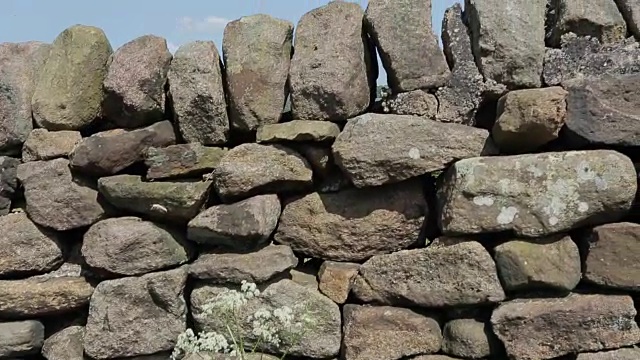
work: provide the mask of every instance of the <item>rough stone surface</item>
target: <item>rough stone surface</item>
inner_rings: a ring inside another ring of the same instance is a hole
[[[322,121],[300,120],[294,120],[289,122],[278,124],[269,124],[259,127],[257,133],[257,142],[262,143],[285,142],[329,142],[334,140],[340,133],[340,128],[334,123]]]
[[[151,147],[146,150],[145,157],[145,163],[148,168],[146,179],[167,179],[183,177],[200,176],[206,173],[212,172],[218,165],[223,156],[227,154],[227,149],[222,148],[206,147],[196,143],[184,144],[173,145],[162,148]]]
[[[187,309],[184,292],[187,275],[185,268],[181,268],[168,271],[148,274],[141,277],[133,277],[101,282],[97,287],[91,301],[84,339],[84,352],[94,359],[106,359],[147,355],[172,350],[179,334],[185,331]],[[138,323],[142,326],[131,326]]]
[[[8,214],[11,208],[11,202],[15,195],[18,188],[17,169],[20,163],[20,160],[12,157],[0,156],[0,216]]]
[[[292,111],[294,119],[342,121],[364,112],[369,106],[372,99],[372,89],[375,85],[376,74],[372,71],[374,59],[371,58],[371,49],[363,29],[364,12],[358,4],[340,1],[335,1],[311,11],[302,16],[295,30],[295,50],[289,71],[291,91]]]
[[[640,3],[635,0],[614,0],[617,6],[626,22],[627,28],[632,35],[636,37],[636,39],[640,39]]]
[[[104,113],[108,119],[123,128],[134,128],[143,126],[163,119],[165,107],[165,86],[167,82],[167,75],[172,58],[165,39],[154,35],[144,35],[124,44],[113,54],[111,63],[103,85],[106,92],[106,96],[103,106]]]
[[[185,141],[189,143],[200,143],[206,145],[225,144],[229,138],[229,119],[228,119],[220,57],[215,44],[211,41],[194,41],[180,46],[175,53],[167,74],[169,89],[168,93],[173,109],[174,122]]]
[[[387,108],[389,113],[400,115],[410,115],[424,117],[435,121],[438,109],[438,99],[432,94],[425,90],[420,89],[407,92],[399,93],[391,95],[388,100],[386,100],[384,104]]]
[[[442,351],[447,354],[458,357],[468,359],[477,359],[489,357],[496,346],[496,340],[491,330],[489,325],[474,319],[456,319],[446,323],[443,329],[443,338]]]
[[[525,88],[540,87],[545,51],[545,25],[547,0],[512,0],[507,4],[500,0],[465,0],[465,8],[469,21],[469,26],[472,37],[472,47],[481,72],[486,79],[493,80],[510,88]]]
[[[218,193],[223,200],[228,201],[266,193],[282,193],[302,191],[312,187],[312,171],[307,161],[300,155],[291,149],[278,145],[265,145],[249,143],[240,145],[230,150],[221,160],[214,172],[214,182]]]
[[[336,163],[353,183],[357,187],[377,186],[388,183],[394,183],[442,169],[452,162],[460,159],[493,154],[494,150],[487,142],[490,134],[485,130],[459,124],[445,124],[415,116],[399,115],[365,114],[350,120],[334,143],[332,148]]]
[[[200,352],[202,353],[191,354],[187,355],[183,360],[236,360],[238,357],[232,357],[228,355],[213,353]],[[278,357],[266,354],[260,353],[254,352],[256,353],[249,353],[244,355],[245,360],[280,360],[280,357]]]
[[[64,30],[53,42],[49,56],[40,74],[32,100],[33,117],[38,125],[49,130],[78,130],[88,125],[101,115],[101,107],[104,97],[103,82],[106,76],[110,57],[113,50],[104,32],[100,29],[92,26],[75,25]]]
[[[511,358],[521,360],[548,359],[572,353],[612,349],[635,344],[640,342],[640,330],[633,318],[637,315],[630,296],[574,295],[563,298],[553,299],[515,300],[500,305],[493,313],[491,319],[493,331],[505,346],[507,353]]]
[[[276,242],[291,246],[294,251],[313,257],[338,261],[362,261],[374,255],[396,251],[416,244],[422,223],[428,211],[421,184],[415,180],[410,182],[368,189],[352,189],[326,194],[313,193],[291,201],[285,205],[275,236]]]
[[[404,92],[424,88],[437,88],[444,85],[451,75],[448,65],[438,43],[436,35],[431,31],[432,8],[431,1],[415,0],[370,0],[366,10],[365,20],[369,33],[376,45],[387,74],[387,80],[389,85],[394,92]]]
[[[348,297],[352,286],[353,280],[358,273],[360,264],[354,263],[337,262],[331,261],[325,261],[321,266],[318,273],[319,291],[338,304],[344,304]]]
[[[277,195],[260,195],[232,204],[214,206],[200,213],[188,223],[187,236],[190,240],[203,244],[221,246],[237,249],[247,249],[254,248],[266,242],[277,226],[281,211],[281,205]]]
[[[370,359],[391,360],[405,358],[413,355],[435,353],[439,351],[442,343],[442,335],[439,324],[434,318],[422,315],[408,309],[384,306],[376,307],[347,304],[343,310],[343,329],[344,337],[341,358],[347,360],[366,360]]]
[[[438,191],[439,226],[446,235],[487,233],[491,232],[512,231],[518,236],[537,237],[569,230],[574,228],[616,221],[629,210],[636,193],[637,183],[635,170],[630,159],[620,153],[609,150],[592,150],[495,157],[484,157],[462,160],[454,164],[445,176]]]
[[[38,321],[32,320],[15,322],[0,322],[0,358],[5,359],[15,359],[18,357],[34,355],[39,353],[44,341],[45,331],[43,324]]]
[[[42,348],[42,355],[48,360],[84,360],[83,349],[84,327],[80,326],[70,326],[57,332],[46,339]]]
[[[576,360],[635,360],[640,358],[640,348],[626,348],[622,349],[600,352],[596,353],[588,353],[578,354]]]
[[[548,39],[551,46],[558,47],[561,43],[561,36],[570,32],[580,36],[591,36],[596,38],[602,43],[614,43],[625,39],[627,32],[627,26],[624,19],[617,6],[615,0],[554,0],[554,20],[549,30]]]
[[[22,162],[48,160],[63,157],[68,157],[73,151],[76,145],[81,142],[82,137],[79,131],[48,131],[45,129],[34,129],[29,135],[23,145],[22,152]]]
[[[230,118],[232,127],[242,132],[255,131],[260,125],[277,123],[281,116],[288,93],[287,81],[291,59],[292,49],[293,23],[262,14],[244,17],[228,23],[225,29],[223,39],[223,52],[226,68],[226,77],[229,101]]]
[[[98,201],[98,192],[89,187],[83,186],[73,179],[69,166],[69,161],[65,159],[54,159],[56,160],[30,162],[19,165],[17,171],[17,177],[24,187],[26,203],[26,211],[32,221],[40,225],[60,231],[64,231],[88,226],[100,220],[106,212]]]
[[[423,356],[419,356],[411,358],[411,360],[458,360],[457,358],[453,358],[445,355],[421,355]]]
[[[357,297],[363,301],[402,306],[437,307],[458,306],[496,303],[504,299],[505,295],[498,278],[495,263],[483,246],[476,242],[467,242],[445,247],[404,250],[391,254],[374,256],[362,265],[354,283],[353,291]]]

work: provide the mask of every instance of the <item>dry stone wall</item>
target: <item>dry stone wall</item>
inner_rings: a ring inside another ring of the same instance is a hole
[[[172,55],[163,38],[147,34],[113,50],[103,30],[79,24],[64,30],[52,44],[33,42],[0,45],[0,359],[95,360],[128,359],[168,359],[186,330],[226,332],[224,318],[209,315],[209,301],[248,281],[262,293],[243,304],[237,325],[255,359],[299,359],[391,360],[509,359],[514,360],[640,360],[640,213],[637,184],[640,155],[640,49],[637,43],[640,8],[631,0],[467,0],[448,9],[443,20],[442,50],[431,32],[431,0],[370,0],[367,9],[339,0],[305,14],[297,25],[262,14],[244,17],[227,24],[221,54],[210,40],[185,44]],[[305,317],[313,324],[293,342],[269,343],[252,326],[260,309],[273,310],[288,305],[295,320]],[[390,91],[376,98],[377,52],[387,73]],[[229,359],[229,355],[201,352],[177,356],[189,360]]]

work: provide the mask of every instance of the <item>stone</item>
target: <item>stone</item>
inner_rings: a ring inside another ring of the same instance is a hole
[[[493,154],[494,150],[487,142],[489,138],[489,131],[459,124],[446,124],[419,117],[406,115],[365,114],[349,120],[347,124],[332,146],[333,153],[336,163],[356,187],[360,188],[398,182],[443,169],[455,160]]]
[[[232,357],[228,355],[223,354],[213,353],[199,352],[201,353],[189,354],[182,360],[236,360],[238,357]],[[249,353],[244,355],[245,359],[243,360],[280,360],[280,357],[273,356],[266,354],[254,352],[255,353]]]
[[[495,248],[495,259],[499,275],[505,290],[510,291],[553,290],[568,293],[574,289],[580,281],[582,275],[580,254],[577,246],[569,236],[538,239],[529,241],[523,240],[514,240],[503,243]]]
[[[165,147],[151,147],[146,150],[145,156],[145,164],[148,168],[146,179],[152,180],[169,179],[188,177],[201,176],[207,173],[211,173],[218,165],[223,156],[229,151],[224,148],[206,147],[197,143],[189,143],[185,144],[172,145]]]
[[[605,287],[631,291],[640,291],[640,225],[632,223],[616,223],[598,226],[589,230],[579,239],[586,252],[586,257],[584,261],[584,277],[586,281]]]
[[[614,0],[623,17],[626,22],[627,28],[632,35],[638,40],[640,37],[640,4],[635,0]]]
[[[226,202],[243,199],[256,195],[274,193],[287,193],[308,190],[312,184],[312,171],[307,161],[295,151],[280,145],[266,145],[247,143],[231,149],[221,160],[214,172],[214,182],[219,196]]]
[[[410,360],[459,360],[445,355],[423,355],[421,356],[414,357]]]
[[[19,154],[22,145],[33,128],[31,101],[40,72],[48,58],[51,45],[41,42],[32,41],[20,43],[0,43],[0,153],[14,155]]]
[[[113,55],[103,86],[106,92],[106,96],[103,106],[104,114],[108,120],[123,128],[135,128],[144,126],[164,119],[165,103],[166,103],[165,88],[167,81],[167,75],[172,57],[165,39],[154,35],[144,35],[122,45]]]
[[[230,127],[225,96],[221,60],[215,43],[211,41],[193,41],[180,46],[173,56],[167,75],[169,87],[168,97],[170,98],[173,112],[173,119],[183,139],[188,143],[199,143],[205,145],[217,145],[226,143],[229,139]]]
[[[57,268],[63,263],[62,247],[57,235],[52,232],[39,228],[29,219],[25,213],[17,213],[0,216],[0,228],[2,232],[0,236],[0,278],[22,276],[48,272]]]
[[[625,348],[621,349],[601,352],[593,353],[588,353],[578,354],[576,360],[635,360],[640,358],[640,348]]]
[[[308,267],[307,264],[302,264],[298,267],[290,270],[290,280],[298,284],[310,289],[314,291],[318,291],[319,284],[318,282],[316,269],[312,267]]]
[[[376,307],[346,304],[343,311],[343,330],[344,336],[342,352],[342,358],[346,360],[361,360],[370,359],[391,360],[405,358],[414,355],[435,353],[440,350],[442,342],[442,334],[437,320],[429,316],[425,316],[408,309],[385,306]]]
[[[151,273],[142,276],[103,281],[97,286],[89,307],[89,312],[84,337],[84,350],[87,355],[96,360],[147,355],[172,350],[179,335],[186,330],[187,307],[184,292],[187,275],[185,268],[179,268],[170,271]],[[144,326],[131,326],[138,323]]]
[[[48,360],[84,360],[83,352],[84,326],[70,326],[55,333],[46,339],[42,348],[42,355]]]
[[[324,261],[319,270],[318,277],[319,288],[320,292],[338,304],[345,304],[350,293],[353,281],[357,274],[361,264],[330,261]]]
[[[366,189],[350,189],[328,194],[314,193],[290,200],[286,203],[274,238],[276,242],[290,246],[295,251],[310,257],[339,261],[362,261],[374,255],[387,253],[410,247],[417,243],[420,229],[428,210],[422,187],[418,181],[410,181],[405,183]]]
[[[616,4],[615,0],[555,0],[553,8],[555,13],[554,20],[551,25],[547,37],[551,46],[556,47],[560,46],[562,34],[573,33],[579,36],[590,36],[596,38],[602,43],[613,43],[621,41],[626,38],[627,28],[625,21]]]
[[[60,131],[49,131],[45,129],[34,129],[29,135],[23,145],[22,152],[22,162],[50,160],[57,158],[66,158],[72,153],[77,144],[82,141],[82,136],[80,132],[64,130]]]
[[[287,84],[292,52],[293,23],[263,14],[242,17],[230,22],[226,25],[223,36],[223,54],[226,70],[227,93],[229,98],[229,111],[231,126],[241,132],[253,132],[261,125],[277,123],[280,119],[289,90]]]
[[[204,206],[209,194],[212,183],[208,181],[153,182],[144,182],[140,176],[128,175],[117,175],[98,179],[98,189],[108,202],[117,208],[138,214],[147,216],[156,221],[166,221],[173,223],[185,224],[196,216]]]
[[[372,100],[372,93],[377,75],[372,71],[375,60],[371,56],[371,49],[363,27],[364,12],[358,4],[340,1],[336,1],[310,11],[303,15],[295,29],[295,50],[291,62],[289,74],[293,118],[303,120],[319,120],[342,121],[367,111]]]
[[[341,339],[341,315],[339,307],[329,299],[312,289],[305,287],[287,279],[283,279],[266,287],[259,296],[248,300],[240,312],[239,327],[245,341],[245,346],[252,347],[258,339],[252,332],[252,322],[247,318],[259,309],[265,309],[269,311],[285,306],[291,307],[293,319],[299,319],[308,318],[310,322],[293,344],[290,338],[285,336],[281,345],[280,349],[287,349],[290,356],[313,358],[327,358],[336,357],[340,351]],[[218,295],[227,292],[227,288],[213,285],[197,284],[191,294],[191,309],[196,331],[215,331],[222,332],[226,331],[224,321],[218,317],[206,315],[203,311],[203,306]],[[279,350],[272,345],[261,341],[256,350],[273,354],[278,354]]]
[[[545,51],[545,25],[547,0],[511,0],[508,7],[500,0],[465,0],[465,13],[468,17],[472,46],[479,68],[485,79],[490,79],[511,89],[540,87]]]
[[[612,349],[637,344],[640,340],[640,330],[634,319],[636,314],[631,297],[611,295],[580,295],[574,294],[563,298],[520,300],[509,301],[500,305],[493,313],[491,319],[493,331],[503,343],[510,358],[521,360],[549,359],[572,353]]]
[[[10,157],[0,156],[0,216],[9,214],[11,207],[11,202],[14,198],[17,190],[19,186],[17,176],[17,169],[21,160]]]
[[[48,59],[42,69],[36,85],[32,100],[33,117],[38,126],[51,130],[79,130],[90,124],[101,116],[101,108],[104,97],[103,83],[107,74],[110,58],[113,52],[111,45],[104,31],[96,27],[81,25],[74,25],[61,32],[53,42]]]
[[[431,29],[432,9],[431,0],[403,0],[399,1],[383,0],[370,0],[368,4],[365,15],[365,23],[370,36],[375,43],[384,67],[387,73],[387,82],[394,93],[404,92],[420,89],[432,89],[445,85],[451,74],[443,53],[439,46],[436,36]]]
[[[27,321],[9,322],[0,322],[0,358],[5,359],[15,359],[23,356],[36,355],[39,353],[44,341],[45,331],[43,324],[35,320],[25,320]]]
[[[493,157],[482,157],[457,161],[445,175],[438,190],[438,220],[444,235],[460,235],[511,231],[518,237],[541,237],[570,230],[579,227],[595,225],[615,221],[623,216],[631,207],[637,188],[636,174],[631,160],[619,152],[608,150],[590,150]]]
[[[393,94],[383,103],[387,108],[389,113],[400,115],[411,115],[436,120],[436,117],[438,109],[438,99],[432,94],[425,90],[420,89],[412,91],[394,94]]]
[[[287,142],[332,142],[340,133],[340,128],[334,123],[323,121],[299,120],[294,120],[285,123],[264,125],[258,128],[256,136],[257,142],[262,143]]]
[[[492,349],[496,349],[497,341],[492,333],[489,325],[474,319],[456,319],[447,322],[443,329],[443,335],[442,352],[457,357],[469,359],[475,359],[486,358],[492,355]]]
[[[82,277],[60,277],[58,278],[30,278],[19,280],[0,280],[0,318],[7,319],[25,319],[68,313],[81,309],[88,304],[95,288]]]
[[[363,301],[397,306],[444,307],[491,304],[499,302],[506,298],[498,277],[495,263],[485,248],[477,242],[466,242],[451,246],[398,251],[391,254],[373,256],[362,265],[353,285],[353,291],[357,298]]]
[[[250,252],[236,253],[215,252],[201,254],[196,261],[189,266],[189,275],[197,279],[205,280],[209,283],[227,284],[231,283],[235,284],[239,284],[243,281],[259,284],[264,283],[287,272],[298,264],[298,260],[291,249],[287,246],[283,245],[269,245],[257,251]]]
[[[69,165],[69,161],[65,159],[53,159],[55,160],[30,162],[19,165],[17,171],[18,180],[23,184],[26,203],[26,211],[32,221],[39,225],[59,231],[64,231],[88,226],[96,222],[105,216],[105,210],[98,199],[98,191],[83,185],[73,177]]]
[[[228,248],[244,250],[254,248],[265,243],[276,228],[281,212],[281,205],[277,195],[258,195],[233,204],[213,206],[202,212],[188,223],[187,236],[190,240],[207,245],[223,246]]]
[[[551,87],[540,89],[528,89],[509,92],[498,101],[497,110],[497,119],[492,130],[492,138],[502,153],[514,154],[529,153],[558,138],[561,129],[565,123],[567,108],[566,101],[567,91],[560,87]]]
[[[172,145],[177,142],[172,123],[168,121],[162,121],[144,128],[128,131],[112,130],[95,134],[82,140],[75,148],[70,156],[71,167],[79,172],[94,176],[106,176],[115,174],[140,161],[144,160],[145,153],[151,147],[162,147]]]
[[[94,270],[122,276],[140,275],[151,272],[178,266],[190,260],[191,252],[181,233],[139,218],[129,216],[103,220],[91,226],[84,235],[82,246],[82,254],[87,264]]]

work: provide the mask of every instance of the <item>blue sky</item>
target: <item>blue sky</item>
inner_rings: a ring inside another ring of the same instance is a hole
[[[184,43],[195,40],[213,40],[220,49],[222,42],[222,33],[227,22],[243,16],[259,13],[264,13],[296,23],[302,15],[312,9],[327,4],[329,0],[186,0],[179,1],[155,0],[120,0],[102,1],[80,0],[2,0],[2,9],[0,13],[0,42],[19,42],[33,40],[52,42],[61,31],[74,24],[92,25],[102,28],[107,35],[114,49],[135,38],[147,34],[153,34],[166,38],[171,50]],[[446,8],[454,3],[463,0],[432,0],[434,29],[439,37],[443,13]],[[351,0],[365,8],[368,0]]]

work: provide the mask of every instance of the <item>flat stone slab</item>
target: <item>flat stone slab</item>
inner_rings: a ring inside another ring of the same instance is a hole
[[[262,126],[258,129],[256,136],[257,142],[262,143],[293,142],[332,142],[340,133],[340,129],[337,124],[325,121],[293,120],[288,122],[276,124],[270,124]]]

